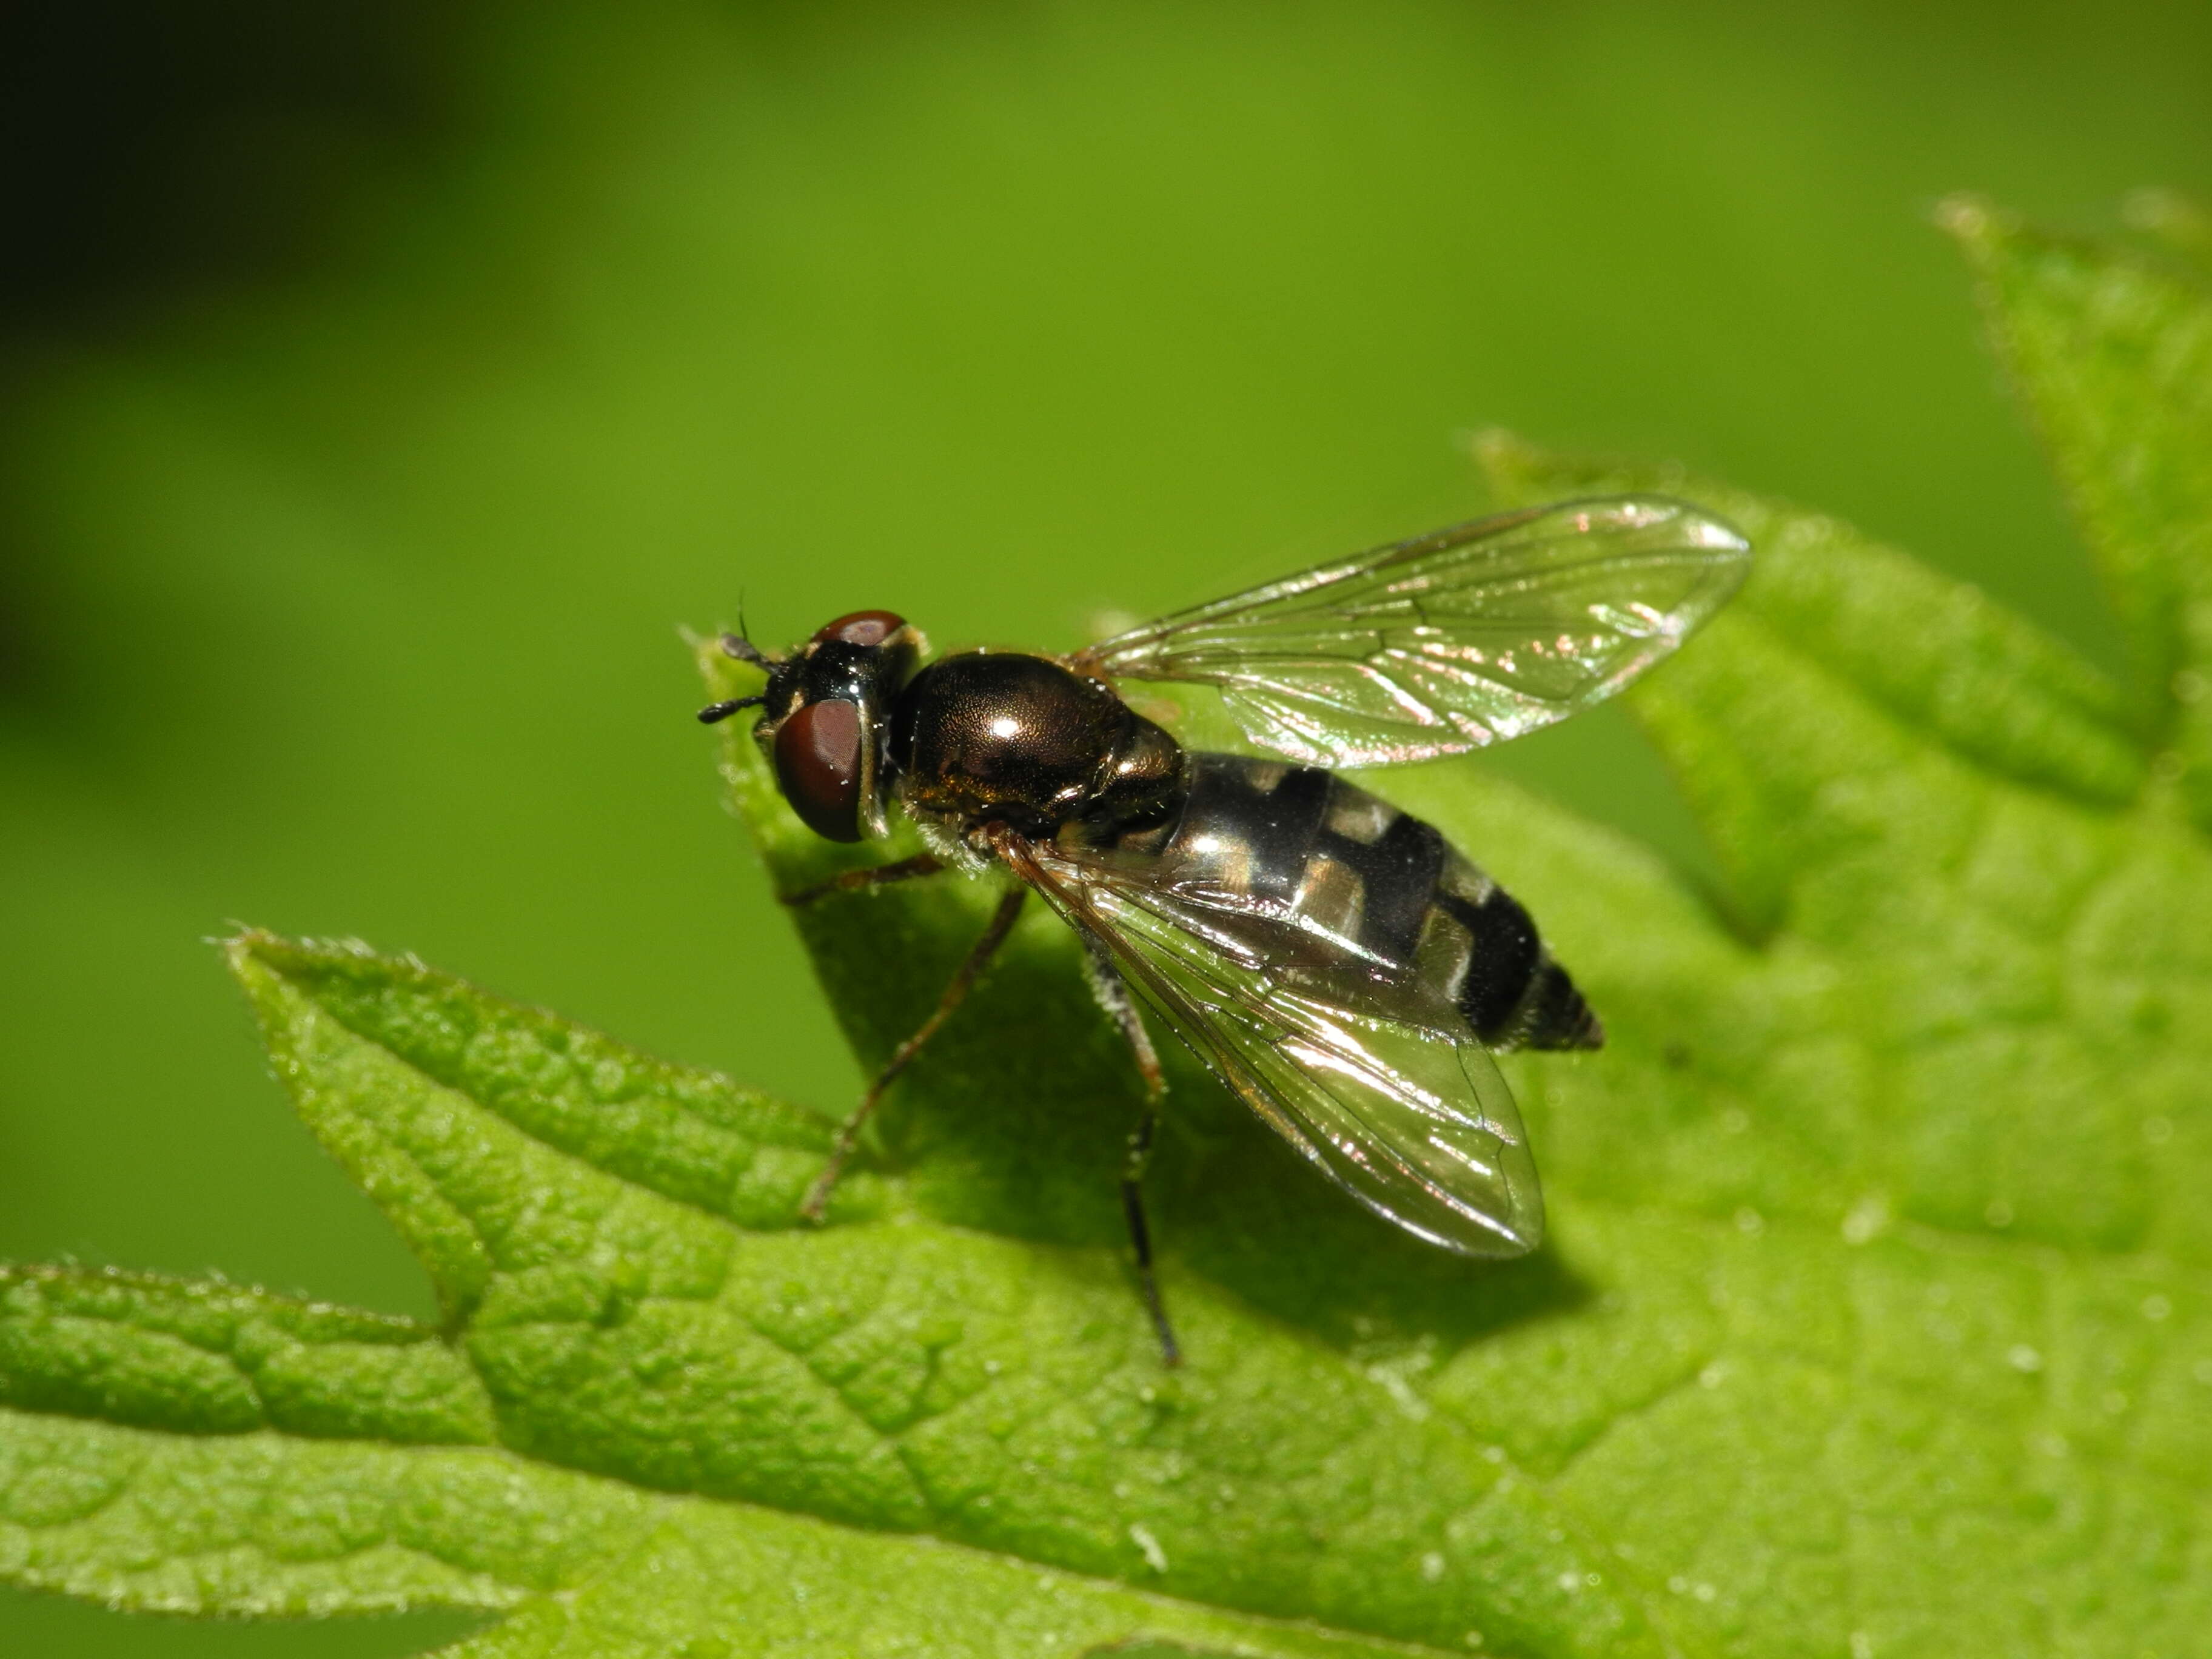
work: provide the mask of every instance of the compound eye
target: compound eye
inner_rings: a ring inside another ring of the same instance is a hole
[[[780,789],[798,815],[816,833],[834,842],[855,842],[862,839],[859,821],[862,741],[860,711],[857,704],[843,700],[822,700],[800,706],[777,727],[774,743],[774,757]]]
[[[843,616],[822,627],[815,637],[819,642],[835,641],[862,647],[877,647],[905,625],[905,618],[886,611],[860,611]]]

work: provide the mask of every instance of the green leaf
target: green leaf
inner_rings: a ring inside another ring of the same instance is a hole
[[[2205,217],[2172,198],[2148,193],[2137,201],[2140,219],[2181,256],[2178,261],[2041,232],[1969,198],[1946,204],[1942,220],[1957,238],[1975,274],[1996,342],[2042,434],[2129,642],[2141,724],[2154,738],[2164,781],[2179,782],[2197,823],[2212,822],[2212,294],[2207,285]]]
[[[769,1651],[927,1632],[980,1653],[1070,1652],[1156,1638],[1233,1653],[1380,1652],[1406,1628],[1462,1643],[1470,1604],[1491,1607],[1497,1632],[1567,1627],[1588,1651],[1644,1628],[1615,1594],[1583,1582],[1602,1562],[1489,1456],[1355,1363],[1216,1294],[1192,1293],[1183,1308],[1206,1376],[1165,1376],[1110,1252],[1024,1246],[933,1220],[898,1183],[859,1182],[837,1225],[818,1232],[787,1224],[828,1141],[824,1126],[713,1076],[670,1066],[401,959],[246,934],[230,953],[301,1115],[410,1236],[454,1315],[444,1333],[233,1289],[38,1269],[7,1281],[0,1558],[11,1580],[167,1612],[303,1613],[428,1605],[514,1610],[487,1652]]]
[[[445,1313],[438,1329],[218,1285],[47,1268],[0,1278],[0,1577],[149,1610],[287,1615],[446,1606],[495,1616],[468,1655],[1520,1653],[1531,1656],[2185,1652],[2212,1615],[2212,1214],[2198,1196],[2212,1170],[2212,862],[2136,705],[2067,650],[1986,600],[1831,520],[1659,471],[1568,464],[1494,438],[1481,456],[1508,499],[1662,487],[1729,512],[1759,543],[1759,568],[1732,611],[1631,699],[1712,838],[1725,888],[1702,894],[1646,853],[1461,763],[1367,780],[1435,821],[1528,902],[1608,1022],[1602,1054],[1510,1060],[1546,1176],[1554,1237],[1534,1260],[1484,1267],[1427,1250],[1344,1200],[1185,1060],[1151,1190],[1187,1368],[1162,1370],[1126,1264],[1113,1175],[1139,1097],[1133,1066],[1088,1000],[1070,936],[1035,906],[973,998],[890,1097],[871,1151],[818,1231],[793,1220],[831,1122],[365,949],[242,936],[229,953],[298,1109],[423,1260]],[[994,902],[988,884],[946,877],[793,909],[855,1048],[875,1064],[926,1015]],[[736,801],[783,891],[912,848],[836,848],[796,824],[741,731],[725,750]],[[2132,380],[2079,335],[2045,331],[2076,388],[2154,426],[2172,396],[2156,330]],[[2128,544],[2128,580],[2185,595],[2206,580],[2203,545],[2155,517]],[[1998,300],[2008,321],[2057,308],[2072,266],[2028,259]],[[705,653],[717,695],[743,692],[752,672]]]

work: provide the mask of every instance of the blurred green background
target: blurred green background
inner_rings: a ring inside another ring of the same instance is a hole
[[[1457,434],[1502,423],[1548,444],[1667,456],[1838,512],[1987,588],[2109,662],[2114,638],[1928,210],[1962,187],[2065,224],[2108,225],[2131,187],[2212,188],[2212,9],[2194,5],[1303,4],[160,5],[108,3],[10,12],[1,168],[15,256],[0,296],[0,1254],[226,1274],[403,1311],[430,1304],[400,1246],[289,1117],[206,940],[232,919],[398,947],[651,1047],[840,1110],[857,1085],[800,955],[720,798],[678,628],[749,619],[771,641],[858,605],[898,607],[947,642],[1076,643],[1101,611],[1163,610],[1478,506]],[[45,1654],[402,1654],[454,1626],[417,1620],[314,1631],[128,1623],[57,1601],[0,1597],[0,1650]],[[1694,831],[1624,718],[1607,711],[1491,761],[1699,865]]]

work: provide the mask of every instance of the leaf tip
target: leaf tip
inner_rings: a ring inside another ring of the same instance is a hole
[[[2002,210],[1988,198],[1972,192],[1956,192],[1937,202],[1929,216],[1936,228],[1950,237],[1969,262],[1986,272],[2008,242],[2014,239],[2023,227],[2017,216]]]
[[[275,1006],[268,1001],[281,984],[301,989],[321,975],[348,968],[420,974],[428,970],[412,952],[385,957],[360,939],[293,939],[261,927],[234,923],[236,932],[214,941],[229,970],[266,1023]]]
[[[218,950],[233,976],[251,991],[258,974],[275,970],[276,965],[270,958],[282,951],[289,942],[279,935],[263,928],[233,921],[229,926],[234,930],[226,935],[210,940]]]

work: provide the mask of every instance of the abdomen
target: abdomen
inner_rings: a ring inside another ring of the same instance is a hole
[[[1382,979],[1419,975],[1448,998],[1478,1037],[1492,1048],[1590,1048],[1602,1044],[1602,1028],[1565,969],[1551,958],[1528,911],[1431,827],[1326,770],[1225,754],[1193,754],[1187,800],[1171,829],[1131,838],[1130,854],[1159,859],[1162,876],[1180,893],[1229,910],[1259,909],[1292,924],[1318,963],[1331,958],[1360,963]]]

